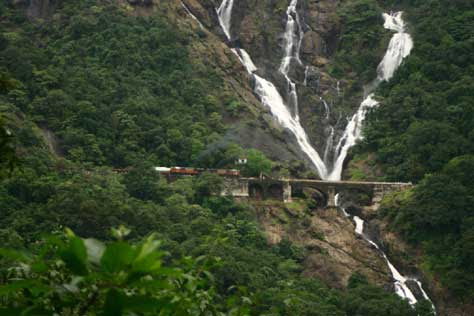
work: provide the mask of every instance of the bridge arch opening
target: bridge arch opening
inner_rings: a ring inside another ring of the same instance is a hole
[[[249,196],[257,200],[261,200],[264,199],[264,190],[262,186],[260,184],[256,183],[250,183],[249,186]]]
[[[313,200],[316,205],[314,206],[323,207],[328,205],[328,196],[322,191],[315,188],[308,187],[303,189],[303,193],[306,198],[309,198]]]
[[[269,198],[278,199],[283,199],[283,192],[284,192],[282,183],[274,183],[269,186],[267,190],[268,192],[268,196]]]
[[[307,187],[300,185],[293,185],[292,188],[291,197],[296,198],[309,199],[313,201],[312,203],[312,207],[324,207],[328,205],[328,195],[323,191],[317,188],[311,187]]]

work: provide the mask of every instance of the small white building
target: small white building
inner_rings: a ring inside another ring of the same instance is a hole
[[[240,157],[236,159],[235,164],[238,165],[243,165],[247,164],[247,158],[245,157]]]

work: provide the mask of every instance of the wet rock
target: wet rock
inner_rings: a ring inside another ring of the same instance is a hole
[[[307,8],[303,11],[305,22],[311,30],[319,34],[324,44],[325,49],[324,53],[328,56],[332,54],[338,42],[338,35],[340,27],[340,23],[337,17],[336,12],[340,2],[339,0],[322,0],[320,1],[311,1],[307,3]]]
[[[324,68],[330,61],[326,58],[320,56],[316,56],[312,59],[311,63],[315,66],[320,68]]]
[[[308,54],[312,55],[314,54],[318,55],[322,55],[326,54],[327,49],[326,44],[323,38],[317,33],[313,31],[310,31],[305,33],[303,38],[301,50],[302,54]]]
[[[419,286],[415,280],[407,280],[405,283],[406,285],[411,291],[417,300],[425,299],[424,298],[422,291],[421,291]]]
[[[307,86],[317,90],[319,89],[320,80],[321,76],[321,73],[318,68],[312,66],[308,66],[305,76],[305,81]]]
[[[213,5],[207,2],[200,3],[199,1],[195,0],[183,0],[183,2],[192,14],[204,25],[209,28],[213,25],[213,21],[217,21],[217,15],[215,9]]]

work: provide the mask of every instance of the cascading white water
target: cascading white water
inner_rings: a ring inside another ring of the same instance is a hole
[[[369,109],[379,104],[370,93],[349,122],[335,149],[334,159],[330,174],[325,163],[320,157],[318,153],[311,145],[307,135],[299,121],[298,104],[296,85],[288,75],[293,59],[300,63],[299,54],[299,49],[302,37],[298,14],[296,10],[298,0],[292,0],[287,10],[287,22],[284,35],[284,55],[279,70],[284,76],[288,84],[289,107],[293,108],[294,116],[291,112],[273,83],[255,74],[257,68],[246,51],[242,49],[233,50],[247,70],[255,79],[255,92],[260,98],[262,103],[267,106],[280,123],[294,134],[301,149],[310,159],[317,169],[321,178],[336,181],[340,180],[344,161],[350,148],[355,145],[357,141],[361,139],[362,124]],[[378,68],[378,75],[374,82],[374,87],[382,81],[390,79],[404,58],[408,56],[414,45],[410,35],[405,32],[405,24],[402,18],[402,11],[392,14],[383,14],[385,20],[384,27],[396,32],[392,38],[386,53]],[[220,24],[229,41],[231,38],[230,30],[233,0],[224,0],[217,10]],[[321,98],[320,99],[326,110],[326,119],[328,119],[330,112],[328,104]],[[324,154],[325,160],[329,157],[327,143]],[[305,68],[305,84],[308,69]],[[332,134],[328,142],[333,140]]]
[[[402,275],[394,266],[390,261],[387,256],[377,244],[364,234],[364,227],[365,223],[363,219],[358,216],[353,216],[352,218],[355,224],[355,233],[363,237],[366,241],[377,249],[381,253],[387,264],[394,280],[394,285],[396,294],[401,297],[408,300],[409,304],[413,305],[417,303],[418,301],[413,293],[407,285],[407,281],[413,281],[418,287],[424,298],[430,302],[432,306],[432,310],[436,312],[434,305],[423,288],[421,282],[414,278],[408,278]],[[335,202],[336,206],[340,208],[346,217],[351,217],[344,208],[340,206],[340,197],[338,193],[335,197]]]
[[[413,42],[410,35],[405,32],[405,25],[402,19],[402,12],[398,12],[393,14],[383,14],[385,20],[384,27],[397,32],[393,35],[386,53],[377,70],[377,77],[374,83],[374,89],[381,81],[388,81],[402,62],[404,58],[408,56],[413,47]],[[378,105],[378,103],[374,98],[374,94],[369,94],[363,102],[348,124],[336,148],[336,158],[333,169],[329,175],[329,179],[336,181],[341,179],[342,168],[349,149],[361,138],[362,125],[368,110]],[[386,261],[389,268],[394,279],[395,291],[401,297],[407,299],[411,305],[416,304],[417,300],[413,293],[405,283],[410,280],[415,282],[426,300],[431,301],[422,286],[421,282],[415,279],[405,277],[397,270],[377,244],[368,238],[364,233],[364,222],[359,216],[354,216],[353,219],[356,225],[355,232],[360,235],[368,242],[380,251]],[[350,216],[343,208],[342,209],[345,215]],[[337,196],[336,205],[339,203],[339,196]],[[431,308],[435,311],[433,303]]]
[[[326,101],[321,97],[320,96],[320,100],[323,104],[325,109],[326,114],[325,118],[326,116],[326,119],[329,119],[330,113],[330,108]]]
[[[418,301],[413,293],[407,285],[407,281],[413,281],[418,287],[424,298],[425,299],[431,302],[433,310],[435,311],[435,308],[433,304],[425,291],[422,286],[421,282],[414,278],[408,278],[402,275],[394,266],[390,261],[386,255],[375,242],[374,242],[364,234],[364,222],[359,216],[354,216],[353,218],[356,225],[355,232],[360,235],[368,242],[380,251],[388,266],[394,280],[395,292],[401,297],[408,300],[408,302],[412,305],[416,304]]]
[[[231,21],[232,11],[234,0],[224,0],[221,4],[217,10],[217,13],[219,18],[219,22],[226,36],[230,41],[231,38],[230,28],[231,26]]]
[[[255,78],[255,93],[259,96],[262,103],[269,108],[273,116],[277,119],[279,123],[290,131],[296,138],[298,144],[302,150],[309,158],[316,167],[319,173],[323,175],[327,173],[324,163],[320,158],[317,152],[310,144],[307,136],[299,121],[294,118],[285,104],[281,96],[276,88],[271,82],[266,80],[258,75],[254,73],[257,69],[247,52],[242,49],[232,49],[246,69]]]
[[[384,13],[383,15],[385,22],[383,27],[396,32],[391,39],[387,52],[384,57],[378,68],[378,75],[381,80],[387,81],[391,79],[394,73],[405,57],[409,55],[413,47],[413,41],[410,35],[405,32],[405,23],[402,18],[403,12],[395,12],[397,13],[390,14]]]
[[[192,13],[189,9],[185,4],[185,3],[181,1],[181,5],[189,16],[198,23],[201,29],[205,29],[205,27],[203,25],[195,15],[193,14]]]
[[[377,77],[374,82],[373,89],[382,81],[388,81],[402,62],[404,58],[408,56],[413,47],[413,42],[411,36],[405,32],[405,24],[402,18],[402,11],[396,13],[388,14],[384,13],[383,16],[385,21],[384,28],[397,32],[392,37],[390,41],[389,46],[383,59],[379,65],[377,71]],[[354,115],[348,124],[335,150],[335,159],[332,170],[329,174],[328,179],[335,181],[340,180],[344,161],[350,148],[355,145],[357,141],[361,139],[362,124],[369,109],[377,106],[378,102],[374,98],[374,94],[369,94],[361,104],[358,110]]]
[[[287,21],[284,36],[284,54],[278,71],[283,74],[287,82],[288,88],[288,105],[294,109],[294,116],[297,121],[299,121],[298,96],[297,97],[296,83],[292,81],[288,74],[289,72],[292,60],[295,60],[300,63],[299,55],[299,51],[301,43],[301,27],[299,23],[299,18],[296,9],[298,0],[292,0],[286,12],[287,16]]]
[[[361,104],[358,110],[347,125],[343,135],[337,144],[335,152],[337,153],[336,159],[333,165],[333,169],[329,175],[329,180],[336,181],[342,180],[341,179],[342,170],[344,161],[350,148],[355,145],[357,141],[361,138],[362,124],[369,109],[378,105],[377,101],[373,99],[373,94],[370,94]]]
[[[237,56],[246,69],[253,77],[255,81],[255,92],[259,97],[262,103],[269,108],[273,116],[277,119],[279,123],[290,131],[295,137],[300,148],[306,154],[318,171],[321,177],[325,178],[327,174],[326,166],[315,149],[311,145],[308,137],[305,131],[299,122],[299,118],[297,110],[297,105],[296,86],[287,75],[287,72],[285,76],[290,83],[290,99],[294,90],[293,101],[295,104],[295,116],[291,115],[290,111],[284,101],[274,84],[258,75],[254,73],[257,69],[248,53],[244,49],[236,48],[232,50]],[[230,28],[231,13],[233,2],[232,0],[224,0],[217,11],[220,24],[229,40],[231,39]],[[285,75],[284,71],[289,71],[290,59],[299,53],[293,53],[294,49],[294,40],[292,36],[287,42],[286,46],[291,48],[284,51],[289,51],[292,57],[288,58],[286,53],[279,70]],[[292,29],[295,33],[293,17],[291,17],[293,26],[287,26],[287,29]],[[297,1],[293,0],[294,10],[296,10],[296,5]]]
[[[326,144],[323,159],[325,160],[323,161],[328,161],[329,153],[333,146],[333,142],[334,138],[335,130],[333,126],[329,126],[329,130],[330,130],[329,136],[326,142]]]
[[[307,136],[298,119],[298,114],[294,119],[275,86],[270,82],[254,73],[257,69],[248,53],[244,49],[237,48],[232,51],[255,80],[255,92],[260,98],[262,103],[269,108],[272,114],[280,123],[294,134],[301,149],[306,153],[318,170],[322,179],[341,180],[342,164],[347,154],[348,149],[360,138],[362,124],[368,109],[379,104],[373,98],[373,94],[369,95],[362,103],[357,113],[353,116],[336,148],[337,158],[333,171],[329,175],[326,167],[316,151],[310,144]],[[384,14],[385,23],[383,27],[398,32],[392,38],[387,52],[378,68],[378,76],[375,84],[383,80],[389,80],[402,61],[410,52],[413,46],[410,35],[404,32],[404,23],[401,18],[402,12],[392,14]],[[295,22],[292,13],[298,18],[296,11],[297,0],[292,0],[287,11],[288,20],[285,35],[285,55],[279,69],[290,84],[290,97],[292,91],[296,96],[296,86],[288,76],[289,68],[293,57],[299,61],[299,47],[301,43],[301,29],[298,21],[300,39],[297,47],[295,47]],[[419,280],[406,278],[400,274],[377,244],[364,235],[364,221],[355,215],[353,218],[356,224],[355,231],[381,252],[388,265],[394,279],[396,292],[400,296],[409,300],[409,304],[415,304],[417,301],[411,290],[405,285],[408,280],[414,281],[418,286],[425,299],[429,299]],[[228,39],[231,40],[230,29],[231,13],[234,0],[224,0],[218,10],[219,21]],[[331,127],[330,139],[326,145],[325,158],[328,154],[329,143],[333,138],[335,129]],[[339,202],[339,193],[336,197],[336,206]],[[328,114],[329,110],[326,101],[324,104]],[[305,85],[307,74],[308,68],[305,68]],[[342,208],[345,216],[351,216]]]

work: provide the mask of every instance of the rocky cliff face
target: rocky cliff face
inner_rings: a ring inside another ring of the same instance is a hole
[[[151,12],[160,12],[175,21],[177,26],[188,32],[193,61],[212,68],[225,78],[224,91],[229,97],[240,101],[239,115],[224,117],[229,130],[223,141],[239,143],[245,147],[259,148],[274,160],[298,163],[306,159],[290,136],[272,117],[262,105],[254,93],[251,78],[230,48],[241,47],[249,52],[258,68],[258,73],[273,81],[286,99],[286,82],[278,70],[283,54],[283,37],[286,21],[287,0],[240,0],[235,2],[231,27],[232,41],[227,40],[218,22],[216,10],[221,0],[116,0],[121,5],[126,6],[128,13],[147,16]],[[301,122],[318,152],[323,153],[334,128],[334,143],[361,99],[362,85],[355,89],[350,88],[348,81],[354,79],[350,73],[337,77],[330,72],[340,44],[342,27],[338,10],[348,1],[330,0],[308,0],[299,2],[297,10],[301,19],[302,34],[300,56],[302,64],[292,65],[289,75],[297,85]],[[257,206],[259,222],[267,234],[269,244],[277,244],[284,238],[306,249],[304,275],[319,276],[335,287],[344,288],[351,274],[358,271],[366,275],[372,283],[392,289],[393,285],[390,273],[385,262],[378,252],[354,232],[354,223],[335,209],[304,210],[281,204],[263,203]],[[359,211],[361,215],[374,227],[371,234],[388,250],[393,249],[391,257],[406,272],[417,273],[416,262],[411,262],[407,265],[397,258],[416,257],[416,252],[408,248],[386,229],[386,224],[377,220],[376,214],[377,204]],[[45,19],[52,15],[60,0],[12,0],[15,5],[24,7],[32,19]],[[459,311],[442,302],[443,291],[433,282],[429,288],[443,307],[440,315],[463,315]]]
[[[310,277],[316,276],[324,280],[333,287],[340,288],[346,288],[351,275],[357,272],[366,276],[370,282],[389,289],[393,288],[390,272],[384,260],[373,247],[361,238],[356,236],[353,223],[349,218],[345,217],[341,211],[334,208],[328,209],[307,209],[297,201],[288,205],[283,205],[273,202],[262,202],[257,204],[258,218],[260,223],[267,235],[268,244],[275,245],[285,239],[305,249],[304,269],[303,274]]]
[[[329,150],[339,139],[348,121],[347,118],[354,113],[362,98],[363,93],[362,84],[355,89],[350,89],[344,77],[336,78],[330,74],[332,65],[340,44],[341,32],[340,10],[344,3],[338,0],[323,0],[319,1],[299,1],[297,7],[299,26],[299,63],[292,59],[289,76],[295,84],[298,95],[298,107],[302,125],[309,137],[312,145],[329,166],[333,159],[334,151]],[[183,0],[183,4],[201,23],[204,28],[226,44],[227,48],[238,47],[247,51],[258,68],[257,74],[270,81],[276,86],[286,103],[290,103],[290,94],[285,76],[278,70],[285,53],[284,46],[285,42],[284,37],[289,1],[281,0],[277,1],[263,0],[265,1],[247,0],[235,1],[233,6],[230,30],[232,41],[228,41],[218,21],[216,9],[222,2],[217,0]],[[281,161],[283,157],[265,147],[258,147],[271,157]],[[307,168],[314,168],[305,155],[296,148],[296,156],[303,161],[307,161]],[[287,144],[295,143],[291,135],[282,135]],[[242,82],[252,91],[252,81]],[[267,111],[262,105],[258,111]],[[267,123],[272,120],[267,116]],[[250,145],[244,141],[243,146]],[[230,55],[231,60],[237,57]]]

